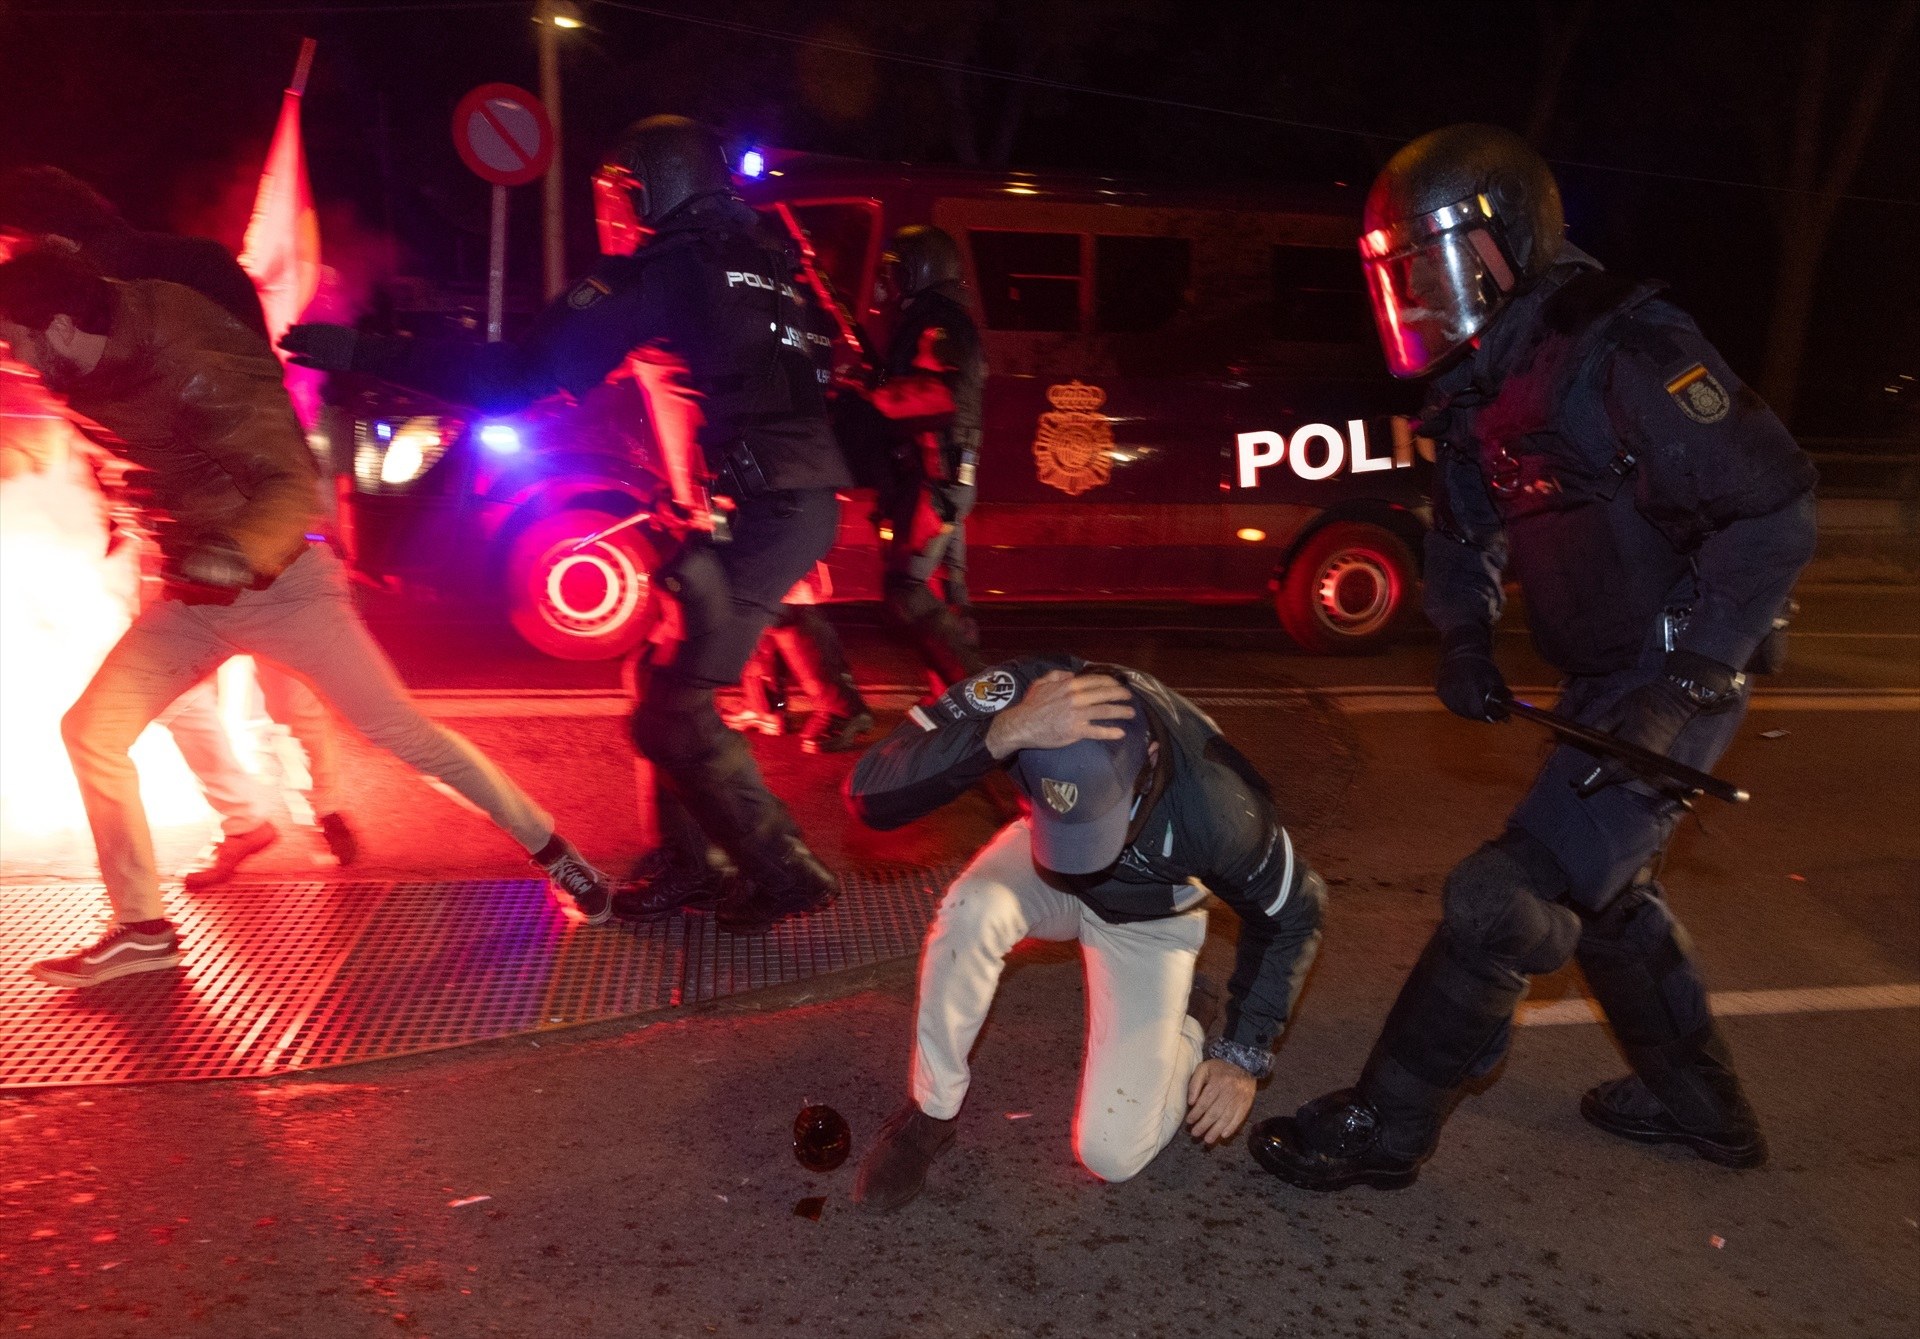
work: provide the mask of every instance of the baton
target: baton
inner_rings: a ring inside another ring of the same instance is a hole
[[[600,531],[578,540],[567,549],[568,554],[577,553],[621,531],[649,521],[653,518],[653,512],[642,510]]]
[[[1648,778],[1672,783],[1689,791],[1700,792],[1729,803],[1743,803],[1750,799],[1749,792],[1730,783],[1603,732],[1578,723],[1513,697],[1510,693],[1491,693],[1488,700],[1523,718],[1544,726],[1567,742],[1588,753],[1625,762]]]

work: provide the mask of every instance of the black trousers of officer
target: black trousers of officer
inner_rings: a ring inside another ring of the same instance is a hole
[[[1382,1117],[1384,1147],[1401,1156],[1428,1154],[1463,1084],[1491,1072],[1505,1053],[1516,1008],[1527,992],[1529,976],[1555,971],[1575,957],[1636,1074],[1684,1127],[1718,1133],[1753,1121],[1684,938],[1651,874],[1683,809],[1637,781],[1579,798],[1572,785],[1596,766],[1593,756],[1564,746],[1553,751],[1500,838],[1481,847],[1448,873],[1443,892],[1443,919],[1404,985],[1367,1062],[1357,1088]],[[1658,675],[1664,649],[1655,644],[1632,670],[1567,680],[1557,710],[1582,723],[1595,724],[1627,693]],[[1708,771],[1732,741],[1746,712],[1741,703],[1695,719],[1683,730],[1670,756]]]
[[[640,663],[636,677],[638,700],[631,722],[632,739],[642,756],[655,765],[661,845],[677,863],[705,865],[710,844],[723,851],[743,874],[766,887],[784,886],[800,835],[786,807],[768,790],[746,743],[718,719],[713,690],[736,683],[761,637],[780,614],[783,597],[830,548],[838,527],[838,500],[831,488],[772,492],[737,501],[729,542],[692,541],[661,567],[655,578],[663,597],[678,604],[684,634],[661,661]]]
[[[965,591],[965,524],[975,499],[975,487],[908,476],[880,498],[882,512],[893,532],[883,552],[883,583],[886,613],[905,631],[929,669],[945,686],[980,672],[986,665],[974,636],[949,603],[934,592],[930,583],[943,566],[948,570],[949,590]]]

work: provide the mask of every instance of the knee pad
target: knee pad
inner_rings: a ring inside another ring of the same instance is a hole
[[[713,690],[655,672],[641,675],[636,684],[638,699],[629,724],[631,738],[638,752],[651,762],[667,765],[704,753],[710,745],[709,737],[713,730],[725,731],[715,708]]]
[[[1443,918],[1451,944],[1464,959],[1481,960],[1530,975],[1556,970],[1572,956],[1582,930],[1577,915],[1555,901],[1567,892],[1567,879],[1545,846],[1526,834],[1512,828],[1499,839],[1485,844],[1450,871],[1443,888]]]

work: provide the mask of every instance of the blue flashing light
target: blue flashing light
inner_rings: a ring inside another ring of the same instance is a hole
[[[393,434],[393,427],[391,423],[386,421],[376,421],[373,426],[374,437],[383,443],[391,441]]]
[[[514,426],[504,423],[489,423],[482,426],[479,432],[479,438],[482,445],[491,451],[501,454],[511,454],[520,450],[522,444],[519,432]]]
[[[756,149],[749,149],[741,156],[739,170],[741,175],[750,179],[758,179],[766,173],[766,161],[764,155]]]

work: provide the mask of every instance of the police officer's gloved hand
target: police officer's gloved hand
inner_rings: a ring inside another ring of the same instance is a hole
[[[344,372],[353,370],[360,337],[354,327],[325,323],[301,323],[290,326],[280,339],[280,347],[288,353],[296,365],[326,371]]]
[[[177,579],[182,583],[224,591],[237,591],[253,585],[256,575],[237,547],[226,541],[218,541],[205,544],[185,555],[176,568]]]
[[[1684,728],[1700,713],[1723,710],[1738,701],[1744,677],[1725,664],[1694,653],[1676,650],[1667,655],[1661,676],[1629,692],[1596,724],[1621,741],[1666,757]],[[1639,774],[1625,761],[1610,759],[1600,763],[1574,786],[1582,799],[1608,787],[1635,779]]]
[[[1484,624],[1451,629],[1443,638],[1441,658],[1436,677],[1436,693],[1450,711],[1469,720],[1494,722],[1505,720],[1510,714],[1504,703],[1510,694],[1507,683],[1493,659],[1491,628]]]

